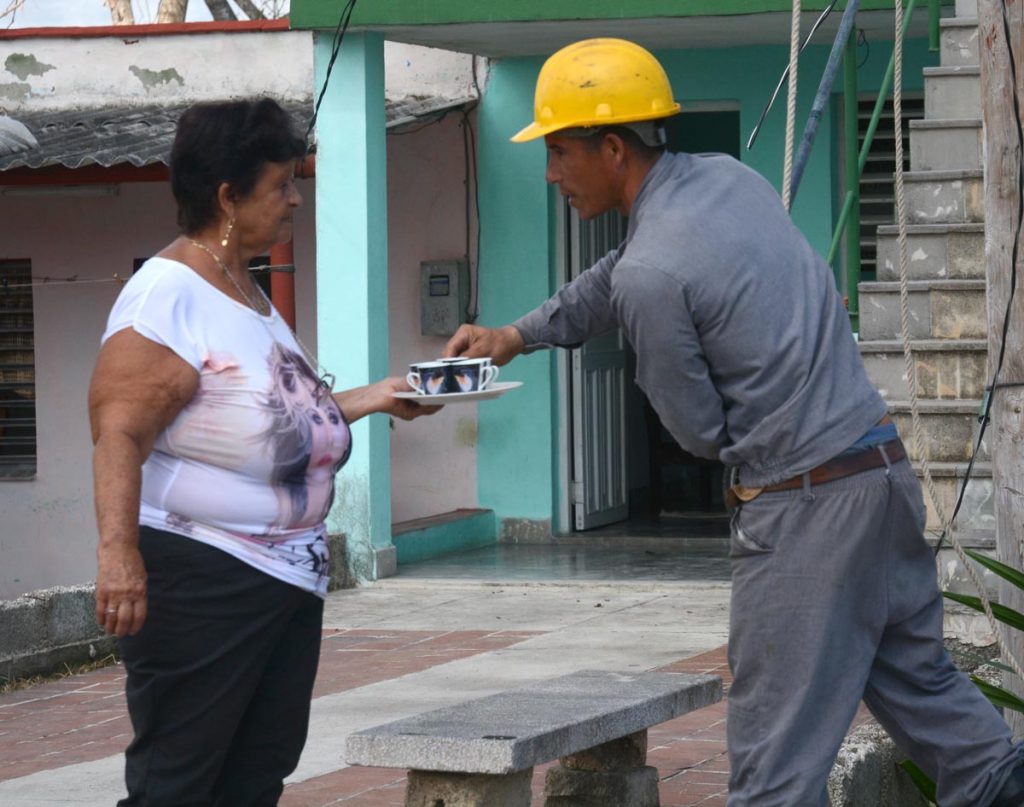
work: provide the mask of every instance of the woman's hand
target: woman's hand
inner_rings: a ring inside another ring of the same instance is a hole
[[[425,415],[433,414],[440,410],[443,406],[435,405],[420,404],[416,400],[393,397],[393,392],[407,392],[413,390],[404,378],[391,377],[384,379],[377,383],[385,397],[384,407],[379,411],[404,420],[410,420]]]
[[[98,552],[98,564],[96,586],[96,620],[105,630],[120,637],[137,633],[142,627],[147,616],[146,574],[142,558],[137,547],[123,544],[101,546]]]
[[[394,397],[393,393],[413,391],[404,378],[390,377],[369,385],[341,392],[334,395],[335,400],[342,409],[348,422],[352,423],[364,416],[374,413],[382,413],[405,420],[409,420],[439,411],[442,407],[438,405],[420,404],[413,400]]]

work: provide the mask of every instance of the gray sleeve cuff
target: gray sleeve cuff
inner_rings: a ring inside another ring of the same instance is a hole
[[[540,349],[545,349],[553,347],[550,343],[546,343],[540,340],[538,333],[542,327],[545,319],[539,307],[521,317],[511,324],[519,331],[524,343],[523,354],[528,354]]]

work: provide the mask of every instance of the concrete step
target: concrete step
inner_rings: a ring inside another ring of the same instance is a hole
[[[970,541],[976,541],[978,548],[986,549],[995,545],[994,531],[995,527],[991,462],[985,461],[975,462],[960,511],[954,524],[954,529],[962,540],[964,535],[971,536]],[[929,469],[943,513],[948,519],[952,514],[966,475],[967,463],[929,462]],[[915,470],[922,484],[928,515],[927,530],[942,530],[935,506],[925,486],[921,463],[916,463]],[[905,443],[909,444],[913,438],[910,431],[901,434]]]
[[[984,530],[971,530],[954,528],[960,523],[967,508],[967,501],[973,489],[974,473],[968,487],[968,492],[951,534],[946,536],[937,555],[938,583],[941,590],[977,597],[979,593],[977,585],[969,575],[953,544],[954,538],[962,549],[976,551],[988,556],[999,558],[990,498],[988,504],[988,517],[992,523],[992,527]],[[946,634],[954,633],[962,641],[972,641],[971,636],[979,638],[991,633],[991,627],[983,614],[958,603],[947,600],[944,604],[944,619]],[[998,601],[1000,578],[972,560],[967,560],[990,601]],[[937,547],[939,533],[932,533],[927,536],[931,547]]]
[[[919,397],[941,401],[955,401],[965,399],[981,399],[986,382],[987,341],[983,340],[912,340],[911,349],[916,371],[916,380]],[[902,343],[898,340],[880,340],[876,341],[860,341],[859,347],[869,378],[886,400],[908,400],[909,396]]]
[[[955,14],[957,18],[964,17],[976,19],[978,15],[977,4],[977,0],[956,0],[955,5]]]
[[[959,641],[976,643],[982,645],[992,643],[984,637],[991,636],[991,629],[985,615],[958,603],[946,600],[944,604],[944,630],[946,637],[955,634]],[[938,583],[940,590],[978,597],[979,593],[977,587],[966,571],[958,555],[947,540],[937,555]],[[998,602],[1000,578],[973,561],[969,560],[990,602]],[[986,555],[997,556],[993,538],[993,547],[989,549],[976,549]],[[974,547],[963,546],[969,550]]]
[[[968,531],[953,529],[952,534],[963,548],[978,551],[996,552],[996,536],[994,530],[980,531]],[[941,533],[941,527],[933,530],[929,527],[928,543],[934,547],[938,545],[938,540]],[[954,550],[948,547],[949,536],[947,536],[940,551],[955,554]],[[971,485],[974,479],[972,474]],[[956,519],[959,521],[960,513]]]
[[[978,21],[976,17],[958,16],[940,20],[940,58],[942,67],[978,66],[980,62],[979,53],[978,28]]]
[[[908,282],[909,335],[913,339],[983,339],[987,338],[986,285],[985,280],[927,280]],[[860,338],[865,341],[876,340],[902,339],[900,299],[900,285],[897,281],[860,283]]]
[[[996,550],[995,523],[991,469],[990,463],[975,463],[959,512],[953,524],[951,535],[946,537],[936,559],[940,589],[978,595],[952,545],[951,537],[956,539],[963,548],[994,554]],[[960,494],[967,468],[967,464],[930,463],[930,473],[945,518],[952,517],[956,501]],[[927,509],[926,537],[933,548],[937,546],[943,526],[936,513],[936,509],[923,479],[923,472],[919,465],[916,469],[921,482],[924,501]],[[996,594],[996,579],[994,575],[981,575],[990,598]],[[947,612],[968,614],[969,609],[958,607],[951,608],[947,602]]]
[[[938,401],[923,399],[918,402],[922,431],[923,443],[920,455],[912,435],[912,416],[909,401],[888,401],[890,413],[903,439],[912,462],[918,462],[925,456],[929,462],[962,463],[968,462],[973,451],[979,425],[977,416],[981,401]],[[979,459],[989,460],[985,440],[979,452]]]
[[[923,72],[925,83],[925,109],[926,119],[961,119],[981,117],[980,84],[980,69],[976,66],[943,67],[924,67]]]
[[[924,119],[909,121],[911,165],[913,171],[952,170],[962,169],[981,170],[983,166],[982,156],[983,144],[982,120],[978,119],[951,120]]]
[[[922,224],[939,223],[967,223],[984,221],[984,194],[982,169],[969,170],[919,171],[907,172],[904,176],[905,199],[908,223]]]
[[[941,279],[985,279],[984,248],[984,225],[980,223],[962,224],[939,224],[909,225],[907,238],[908,278],[912,280]],[[899,280],[898,228],[895,224],[877,227],[877,276],[880,281]]]

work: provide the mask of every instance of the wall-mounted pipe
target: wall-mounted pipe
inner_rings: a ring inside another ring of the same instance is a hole
[[[272,266],[277,267],[271,274],[271,299],[275,307],[292,330],[296,330],[296,323],[294,253],[294,239],[284,243],[275,245],[271,248],[270,259]],[[296,168],[296,178],[315,178],[315,155],[307,155]]]

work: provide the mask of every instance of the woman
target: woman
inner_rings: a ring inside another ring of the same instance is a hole
[[[376,411],[407,419],[437,410],[392,397],[408,386],[397,378],[334,394],[319,380],[315,364],[251,279],[249,260],[291,237],[293,212],[302,201],[293,181],[296,162],[305,152],[284,111],[272,100],[194,105],[182,115],[171,155],[171,180],[182,234],[145,264],[123,289],[111,313],[89,392],[98,526],[97,620],[120,638],[127,677],[126,693],[135,736],[126,753],[127,805],[275,805],[304,745],[319,648],[322,607],[328,579],[328,553],[323,520],[333,497],[333,476],[349,455],[351,422]]]

